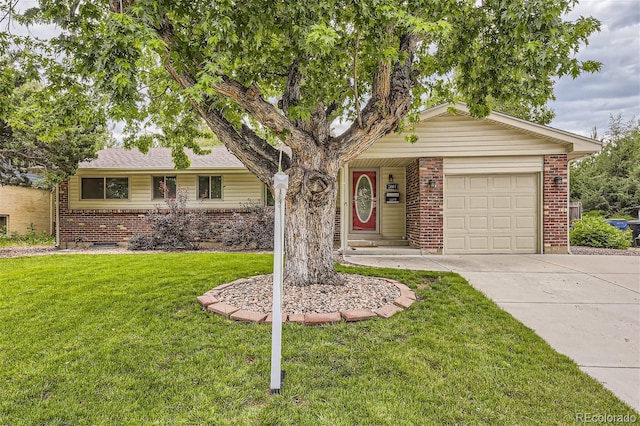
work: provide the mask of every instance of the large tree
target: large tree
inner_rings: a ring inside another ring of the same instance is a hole
[[[69,81],[63,86],[44,86],[40,80],[42,76],[38,69],[33,68],[29,55],[13,51],[0,45],[0,184],[25,185],[32,185],[26,174],[35,172],[42,176],[41,186],[51,186],[74,174],[80,161],[95,158],[97,150],[104,146],[109,137],[106,116],[102,111],[99,101],[91,97],[88,88]]]
[[[610,124],[603,141],[603,148],[599,153],[572,164],[571,169],[571,199],[581,202],[585,211],[598,211],[607,216],[616,215],[630,215],[635,217],[640,203],[640,120],[634,120],[624,123],[622,116],[610,117]]]
[[[286,254],[288,279],[297,285],[341,283],[333,265],[333,240],[338,170],[386,134],[404,128],[410,131],[411,122],[425,105],[462,98],[475,116],[485,116],[494,103],[524,106],[527,110],[541,108],[552,97],[554,77],[596,70],[599,64],[575,59],[575,52],[600,25],[594,18],[583,18],[568,23],[561,19],[576,2],[572,0],[364,0],[245,0],[241,1],[223,0],[40,0],[38,9],[25,12],[26,19],[57,23],[63,33],[50,41],[64,56],[62,69],[93,79],[97,88],[110,97],[113,118],[127,120],[131,129],[139,131],[148,123],[173,124],[173,131],[190,123],[194,114],[203,119],[222,142],[263,182],[270,186],[279,166],[279,151],[273,142],[281,141],[291,149],[280,165],[290,180],[287,204]],[[333,134],[332,125],[339,117],[351,123],[341,134]]]

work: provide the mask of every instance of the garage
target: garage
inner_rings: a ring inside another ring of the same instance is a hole
[[[419,249],[422,255],[455,254],[527,254],[531,253],[564,254],[569,253],[569,162],[596,153],[601,147],[599,142],[582,136],[530,122],[495,111],[483,118],[473,117],[466,105],[458,103],[440,105],[420,113],[420,119],[411,130],[416,139],[415,143],[406,143],[406,135],[395,133],[381,138],[341,170],[341,193],[349,195],[353,182],[349,181],[350,170],[373,168],[379,170],[377,214],[381,223],[393,226],[393,245],[406,245]],[[341,250],[349,250],[350,216],[352,211],[349,196],[344,196],[340,202]],[[384,245],[393,246],[382,232],[372,236],[358,235],[358,245],[364,240],[372,240],[372,246]],[[385,195],[395,192],[397,204],[390,204]]]
[[[538,189],[540,176],[536,173],[524,174],[483,174],[445,175],[444,186],[444,253],[451,254],[538,253],[539,229],[538,221],[539,203]]]

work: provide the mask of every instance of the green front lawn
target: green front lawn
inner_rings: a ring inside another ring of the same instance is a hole
[[[267,325],[236,323],[201,310],[194,298],[215,286],[241,277],[271,272],[271,255],[235,254],[156,254],[122,255],[64,255],[0,260],[0,424],[23,425],[259,424],[305,425],[492,424],[574,424],[576,413],[629,414],[634,412],[529,330],[493,304],[456,274],[419,272],[364,268],[340,268],[347,271],[395,278],[415,289],[421,301],[390,319],[323,327],[283,326],[283,368],[287,373],[281,395],[269,394],[271,328]]]

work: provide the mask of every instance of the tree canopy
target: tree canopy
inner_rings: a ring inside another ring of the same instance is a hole
[[[603,148],[599,153],[573,164],[571,168],[571,200],[581,201],[585,211],[598,211],[607,216],[616,215],[637,215],[637,206],[640,206],[640,120],[624,122],[622,116],[611,117],[609,129],[603,140]]]
[[[378,118],[377,110],[392,109],[403,98],[399,119],[426,106],[458,98],[466,101],[475,115],[487,115],[492,105],[512,105],[512,109],[523,112],[540,110],[552,96],[554,77],[596,70],[599,64],[574,58],[579,45],[600,25],[594,18],[580,18],[573,23],[560,20],[575,2],[570,0],[405,1],[206,1],[118,0],[90,2],[84,1],[41,0],[38,7],[24,12],[21,21],[57,23],[63,33],[49,44],[66,57],[60,70],[90,78],[101,92],[109,96],[111,117],[129,122],[129,144],[150,145],[150,124],[161,127],[165,139],[188,145],[197,122],[192,105],[218,133],[239,136],[247,150],[265,156],[263,142],[273,136],[288,140],[300,130],[314,134],[315,139],[333,139],[338,146],[365,132],[375,131],[366,120]],[[328,127],[338,117],[355,123],[343,136],[330,137]],[[401,120],[395,121],[375,134],[396,130]],[[396,65],[406,63],[405,76]],[[385,96],[390,88],[396,92],[395,97]]]
[[[599,63],[578,60],[575,55],[600,22],[585,16],[572,22],[562,21],[575,0],[365,0],[240,0],[101,0],[40,0],[37,6],[16,17],[25,23],[56,23],[62,34],[49,40],[46,46],[59,56],[50,77],[74,75],[93,84],[93,88],[107,97],[109,115],[114,119],[127,121],[128,143],[148,148],[156,125],[174,149],[179,165],[187,164],[178,147],[192,144],[192,131],[202,119],[233,154],[267,185],[272,186],[273,175],[280,167],[289,175],[287,247],[287,266],[296,283],[338,283],[333,266],[333,234],[338,170],[387,133],[410,127],[423,107],[463,99],[474,116],[488,115],[493,105],[512,105],[515,110],[542,111],[553,94],[554,79],[598,70]],[[290,147],[291,155],[281,157],[273,145],[280,141]],[[338,119],[350,123],[340,135],[332,128]]]
[[[97,150],[104,146],[109,137],[106,125],[106,116],[102,111],[97,101],[91,97],[91,91],[86,87],[79,88],[44,86],[40,81],[41,76],[29,61],[28,56],[6,50],[0,56],[0,184],[31,185],[26,173],[35,172],[43,176],[42,186],[56,184],[75,172],[79,162],[95,157]]]

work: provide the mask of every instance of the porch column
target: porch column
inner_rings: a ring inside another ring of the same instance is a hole
[[[543,187],[543,253],[560,254],[565,254],[569,252],[569,223],[568,208],[569,204],[568,161],[566,153],[556,155],[544,155],[544,162]],[[561,182],[556,183],[555,178],[558,177],[562,178]]]
[[[444,223],[443,214],[444,201],[443,194],[444,178],[442,157],[430,157],[426,158],[420,158],[407,166],[407,194],[406,199],[407,237],[412,247],[420,248],[423,254],[442,254],[444,245],[443,227]],[[434,186],[429,185],[430,180]]]

